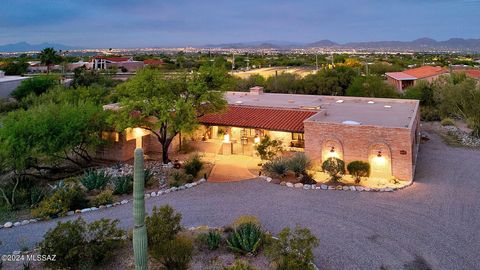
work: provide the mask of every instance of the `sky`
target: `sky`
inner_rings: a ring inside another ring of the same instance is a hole
[[[0,45],[25,41],[34,44],[48,42],[88,48],[176,46],[198,46],[209,44],[261,41],[285,41],[305,43],[326,39],[341,43],[347,42],[392,40],[407,41],[423,37],[445,40],[453,37],[468,38],[480,38],[480,0],[299,0],[293,1],[277,0],[99,0],[0,0]]]

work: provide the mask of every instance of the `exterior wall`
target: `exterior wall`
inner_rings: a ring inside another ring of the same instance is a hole
[[[390,161],[391,167],[391,174],[400,179],[409,181],[413,179],[414,170],[413,165],[413,157],[417,155],[411,152],[416,151],[412,144],[413,140],[412,135],[412,130],[408,128],[390,128],[370,126],[352,126],[340,124],[315,122],[308,120],[304,122],[305,134],[305,152],[317,165],[321,164],[325,150],[323,146],[329,141],[335,141],[341,144],[342,151],[341,155],[346,164],[355,160],[361,160],[369,162],[378,145],[385,147],[382,152],[383,155],[391,155]]]
[[[397,91],[401,92],[403,89],[402,90],[402,85],[401,81],[395,79],[391,77],[387,76],[387,82],[396,88]]]
[[[116,67],[119,69],[123,67],[127,69],[130,72],[135,71],[144,67],[144,63],[139,61],[130,61],[126,62],[122,62],[106,63],[107,68],[112,67]]]
[[[267,131],[267,133],[270,137],[272,139],[281,140],[284,146],[290,146],[290,144],[292,140],[292,134],[291,132],[273,131]]]
[[[15,80],[0,82],[0,98],[5,98],[9,97],[12,92],[18,87],[23,80],[28,79],[28,77],[23,77],[16,80]]]

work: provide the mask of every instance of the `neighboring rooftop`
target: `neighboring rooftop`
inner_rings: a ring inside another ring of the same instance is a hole
[[[409,127],[412,122],[412,118],[415,117],[419,104],[418,100],[374,98],[354,97],[328,96],[269,93],[252,94],[248,92],[227,92],[226,97],[230,107],[234,106],[279,108],[304,111],[308,110],[316,112],[309,120],[321,122],[328,122],[349,125],[347,124],[355,122],[361,125],[366,125],[390,127],[398,127],[402,128]]]
[[[417,78],[408,74],[407,74],[403,72],[387,72],[386,75],[393,78],[397,80],[416,80]]]
[[[438,66],[424,66],[416,68],[410,69],[409,69],[402,72],[406,74],[415,77],[418,79],[420,79],[435,76],[448,73],[448,70]]]

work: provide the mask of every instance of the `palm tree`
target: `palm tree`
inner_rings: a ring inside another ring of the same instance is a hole
[[[54,49],[55,48],[49,47],[51,48],[45,48],[40,52],[39,56],[41,63],[47,66],[47,74],[48,74],[50,70],[50,66],[54,64],[59,62],[61,58]]]

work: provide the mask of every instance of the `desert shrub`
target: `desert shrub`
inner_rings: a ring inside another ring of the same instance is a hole
[[[282,157],[278,157],[263,164],[262,169],[264,171],[269,175],[276,177],[280,177],[280,178],[285,176],[288,170],[287,164],[287,160],[286,159]]]
[[[362,161],[352,161],[347,165],[347,169],[350,174],[355,178],[355,183],[359,183],[361,179],[361,177],[368,177],[370,174],[370,164],[366,162]]]
[[[341,159],[335,158],[330,158],[326,160],[325,160],[322,165],[322,170],[326,172],[330,175],[332,181],[338,181],[345,173],[345,163]]]
[[[184,166],[185,173],[188,175],[192,175],[193,177],[197,177],[198,174],[202,169],[204,165],[199,154],[195,154],[185,161]]]
[[[161,261],[165,269],[170,270],[187,270],[191,261],[193,252],[193,245],[192,241],[189,237],[185,236],[176,236],[175,239],[168,242],[168,245],[164,246]]]
[[[53,87],[58,84],[59,80],[58,76],[48,75],[42,75],[27,79],[21,82],[19,86],[11,93],[11,96],[15,98],[19,101],[31,94],[35,94],[37,96],[41,95],[49,89]]]
[[[12,209],[16,209],[24,207],[32,207],[37,205],[45,196],[45,190],[37,185],[34,181],[28,178],[21,176],[16,175],[10,178],[5,179],[0,185],[0,204],[5,204],[8,208]]]
[[[90,269],[95,265],[103,263],[113,255],[114,251],[122,242],[121,238],[126,233],[118,227],[118,220],[113,220],[103,219],[87,224],[82,218],[73,221],[59,222],[55,228],[51,229],[45,234],[44,239],[40,244],[42,254],[56,254],[56,261],[45,261],[46,266],[51,268],[72,269]]]
[[[259,226],[252,223],[246,223],[241,225],[237,228],[231,233],[227,240],[227,245],[229,249],[236,253],[254,255],[256,254],[262,243],[262,232]]]
[[[248,262],[241,260],[236,260],[232,265],[228,267],[225,267],[221,270],[256,270],[258,269],[251,266],[250,266]]]
[[[153,171],[147,168],[147,169],[144,170],[144,173],[145,187],[150,187],[154,185],[155,184],[155,180]]]
[[[174,169],[173,171],[172,169],[169,175],[169,186],[172,187],[178,187],[187,183],[187,182],[190,177],[182,171],[177,169]]]
[[[454,126],[455,124],[454,120],[450,118],[445,118],[441,120],[441,125],[444,126]]]
[[[261,140],[259,144],[255,146],[255,148],[258,154],[262,160],[270,160],[274,158],[280,153],[283,151],[283,146],[282,141],[278,140],[273,140],[268,136],[264,136]]]
[[[219,248],[221,240],[221,236],[219,232],[216,230],[211,230],[207,233],[203,233],[198,236],[198,241],[199,239],[200,243],[207,247],[210,250],[215,250]]]
[[[72,186],[70,185],[66,185],[56,189],[51,196],[47,197],[39,203],[38,207],[32,210],[32,215],[39,218],[53,218],[59,216],[63,216],[70,210],[82,209],[88,206],[88,201],[85,192],[77,185]]]
[[[440,111],[436,107],[428,106],[421,106],[420,108],[420,112],[421,120],[426,121],[439,121],[440,119]]]
[[[287,160],[287,167],[290,171],[294,172],[296,176],[298,176],[302,174],[310,167],[311,163],[309,158],[303,153],[296,153],[296,154]]]
[[[315,269],[311,263],[314,260],[313,249],[318,246],[318,239],[306,228],[302,228],[297,226],[293,232],[288,227],[283,229],[278,236],[278,240],[271,240],[266,248],[266,253],[276,264],[279,270]]]
[[[132,192],[133,188],[133,176],[131,175],[125,175],[123,176],[122,176],[115,178],[113,182],[114,186],[114,188],[113,193],[116,194],[120,195],[123,194],[129,194]]]
[[[182,217],[180,213],[176,213],[173,208],[168,205],[166,205],[160,208],[154,207],[151,215],[146,217],[146,222],[148,241],[148,245],[150,254],[156,259],[161,260],[164,252],[165,246],[168,246],[169,242],[175,239],[176,235],[181,231],[181,227],[180,223]]]
[[[94,190],[100,190],[104,188],[111,181],[111,177],[109,174],[102,170],[88,170],[84,175],[82,179],[81,178],[81,182],[89,191]]]
[[[250,223],[254,224],[260,227],[261,226],[261,222],[260,221],[256,216],[250,215],[242,215],[235,219],[231,226],[234,229],[239,227],[240,225]]]
[[[98,194],[92,201],[92,205],[96,206],[97,207],[101,205],[104,205],[113,203],[114,199],[112,190],[105,190]]]

